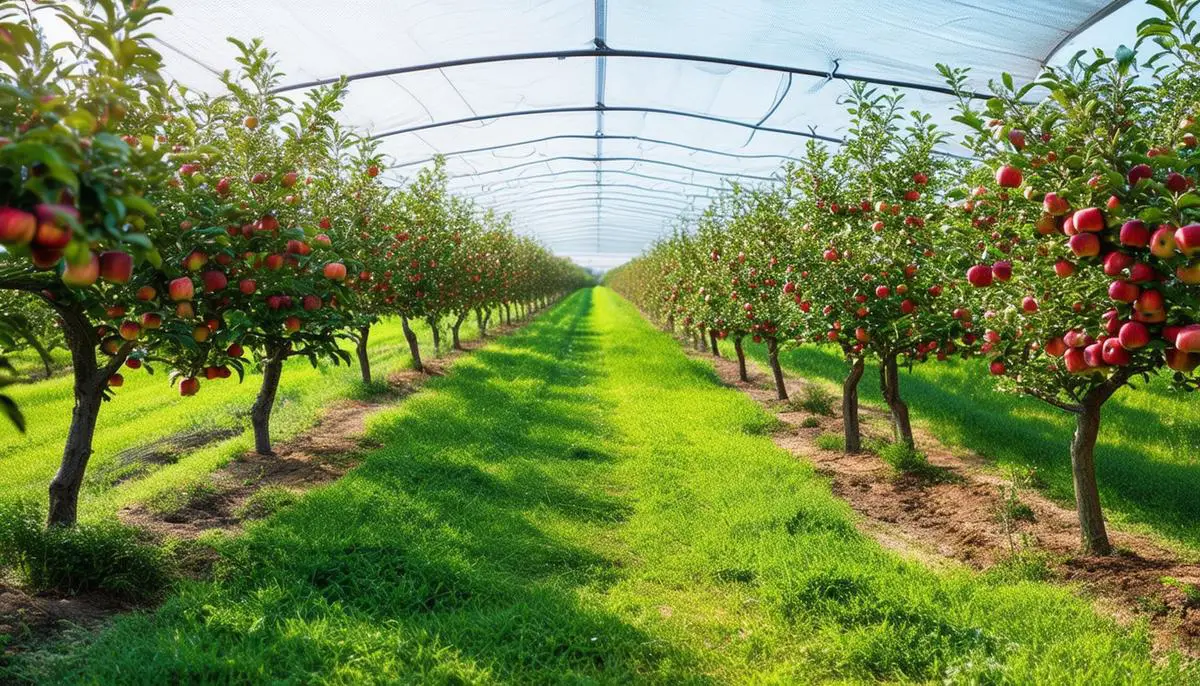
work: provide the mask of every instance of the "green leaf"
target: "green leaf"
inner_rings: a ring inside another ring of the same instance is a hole
[[[4,414],[15,426],[21,433],[25,433],[26,427],[24,418],[15,402],[9,397],[5,395],[0,395],[0,409]]]

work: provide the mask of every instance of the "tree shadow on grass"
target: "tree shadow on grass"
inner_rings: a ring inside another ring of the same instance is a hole
[[[576,459],[572,451],[605,432],[604,407],[587,389],[598,372],[596,334],[587,325],[592,293],[584,291],[493,349],[481,351],[374,425],[371,436],[385,444],[342,481],[316,492],[228,545],[214,582],[189,586],[156,614],[122,619],[73,665],[75,678],[149,681],[367,680],[453,683],[485,679],[525,683],[589,680],[618,683],[637,682],[668,667],[683,673],[695,659],[586,599],[622,579],[620,553],[586,545],[589,533],[599,533],[629,517],[631,506],[604,490],[612,459]]]
[[[997,392],[988,380],[981,361],[934,364],[902,376],[901,388],[916,420],[926,421],[939,440],[963,447],[998,463],[1036,468],[1050,495],[1065,502],[1073,500],[1069,447],[1074,429],[1073,417],[1030,398]],[[1165,393],[1153,387],[1139,391],[1122,390],[1104,409],[1102,431],[1096,452],[1097,476],[1104,504],[1129,521],[1147,524],[1194,547],[1200,547],[1200,498],[1200,466],[1163,461],[1144,447],[1160,445],[1164,439],[1163,417],[1121,401],[1123,394],[1146,392]],[[786,350],[780,357],[785,367],[810,378],[818,378],[840,384],[847,368],[832,351],[803,347]],[[859,393],[864,401],[881,405],[877,368],[872,365],[863,378]],[[1193,444],[1200,444],[1200,411],[1178,419],[1191,425],[1183,430],[1195,436]],[[765,348],[756,344],[747,349],[758,362],[765,360]]]

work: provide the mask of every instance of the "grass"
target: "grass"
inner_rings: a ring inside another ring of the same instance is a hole
[[[1097,476],[1106,515],[1112,521],[1162,536],[1195,551],[1200,551],[1200,498],[1195,497],[1200,487],[1200,395],[1171,391],[1168,378],[1157,378],[1137,389],[1123,389],[1104,407],[1102,428],[1096,452]],[[1074,418],[1035,399],[995,392],[983,360],[958,361],[917,365],[912,372],[901,374],[901,387],[914,421],[947,445],[978,452],[1002,469],[1037,469],[1041,485],[1051,497],[1063,503],[1074,502],[1068,449],[1074,429]],[[810,380],[840,385],[847,369],[834,350],[810,346],[787,347],[779,356],[783,367]],[[866,371],[859,390],[862,401],[883,408],[876,367]],[[765,346],[749,344],[746,354],[765,366]]]
[[[992,581],[966,571],[937,573],[887,552],[855,531],[852,512],[808,465],[789,457],[761,433],[764,411],[740,392],[722,387],[709,365],[686,358],[673,340],[649,327],[629,304],[603,288],[578,292],[527,329],[459,363],[449,375],[431,381],[426,391],[371,419],[370,434],[383,445],[339,482],[313,492],[234,539],[214,542],[224,554],[211,581],[185,583],[157,612],[121,617],[98,637],[70,636],[55,646],[16,655],[5,677],[43,683],[816,683],[884,680],[1000,683],[1182,683],[1195,678],[1170,657],[1152,658],[1144,628],[1123,629],[1065,588],[1040,583]]]
[[[176,491],[253,447],[253,435],[248,428],[248,411],[258,391],[261,376],[249,373],[244,381],[203,381],[199,395],[185,399],[168,385],[162,369],[152,377],[142,371],[124,370],[125,384],[101,410],[87,481],[81,496],[81,518],[106,519],[125,504],[150,500],[162,493]],[[0,430],[0,503],[29,499],[41,502],[61,456],[72,407],[71,378],[67,373],[40,382],[5,389],[25,412],[29,431],[23,435],[8,429]],[[275,440],[285,440],[309,427],[328,404],[345,397],[364,397],[379,392],[378,384],[366,387],[361,383],[358,368],[325,364],[315,368],[303,360],[292,360],[285,368],[271,426]],[[374,327],[370,339],[373,369],[378,378],[407,364],[409,353],[398,321],[388,320]],[[234,435],[193,449],[161,452],[152,459],[130,458],[136,449],[157,443],[169,444],[172,437],[199,432]],[[432,336],[425,322],[414,322],[425,355],[432,356]],[[466,341],[478,336],[473,317],[464,322],[463,334]]]

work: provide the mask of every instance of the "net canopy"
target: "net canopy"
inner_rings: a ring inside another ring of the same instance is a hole
[[[187,0],[171,4],[175,15],[154,27],[171,76],[195,89],[219,89],[219,73],[234,66],[235,49],[224,37],[263,38],[287,75],[282,90],[298,96],[307,88],[346,75],[352,80],[342,120],[376,135],[394,164],[388,173],[399,184],[438,154],[445,156],[453,190],[513,217],[516,229],[583,263],[606,267],[623,261],[670,228],[681,214],[698,211],[729,182],[770,183],[812,138],[835,144],[844,135],[848,116],[839,101],[852,80],[903,90],[907,107],[927,111],[952,128],[949,95],[935,64],[970,68],[977,90],[1006,70],[1019,81],[1033,79],[1044,64],[1064,61],[1080,47],[1131,43],[1135,23],[1151,11],[1139,1],[1059,0],[572,0]],[[948,142],[947,154],[966,153]]]

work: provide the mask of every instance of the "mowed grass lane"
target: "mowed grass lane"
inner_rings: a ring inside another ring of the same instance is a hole
[[[1200,394],[1173,391],[1167,375],[1117,393],[1103,410],[1102,427],[1096,451],[1097,477],[1106,516],[1110,520],[1181,543],[1194,552],[1200,552],[1200,465]],[[1000,468],[1034,469],[1037,481],[1050,496],[1067,505],[1074,501],[1069,452],[1075,417],[1034,399],[995,391],[984,360],[956,361],[916,365],[911,373],[901,374],[901,388],[913,419],[946,445],[966,449],[989,459]],[[804,378],[828,382],[830,390],[839,394],[846,367],[835,350],[805,345],[784,350],[779,357],[784,368]],[[861,381],[860,399],[882,408],[877,366],[871,365]],[[747,354],[766,368],[766,351],[763,345],[747,345]],[[722,354],[733,355],[732,343],[722,344]]]
[[[810,468],[778,449],[767,435],[775,421],[738,391],[722,387],[707,364],[687,359],[672,339],[653,330],[628,303],[604,288],[578,292],[522,331],[464,360],[400,407],[375,416],[370,433],[384,444],[351,473],[221,546],[225,555],[214,581],[187,583],[157,612],[121,618],[100,637],[19,656],[10,675],[42,683],[747,683],[810,683],[917,680],[1071,684],[1184,682],[1172,658],[1152,662],[1146,636],[1119,628],[1066,589],[1043,584],[991,582],[967,572],[937,573],[890,555],[855,531],[850,510]]]
[[[102,406],[80,510],[83,519],[107,518],[127,502],[144,500],[156,493],[198,479],[239,454],[254,448],[248,417],[262,378],[252,370],[241,384],[236,379],[202,381],[199,395],[182,398],[167,382],[164,369],[159,365],[154,376],[142,370],[122,369],[125,385],[115,390],[115,398]],[[20,406],[27,419],[27,433],[23,435],[9,428],[0,428],[0,499],[29,498],[44,502],[49,482],[58,467],[73,407],[72,378],[69,373],[46,380],[5,389]],[[315,368],[306,360],[293,359],[285,367],[272,420],[272,434],[278,442],[309,428],[328,404],[363,390],[356,361],[350,366],[323,363]],[[225,435],[244,429],[242,434],[181,453],[177,462],[166,464],[126,464],[117,458],[122,452],[182,433]],[[389,372],[409,364],[409,351],[398,320],[390,319],[373,327],[369,342],[375,379],[383,379]],[[432,356],[432,332],[424,322],[413,322],[425,356]],[[463,324],[463,339],[478,338],[473,316]],[[145,467],[141,477],[126,479],[129,468]]]

